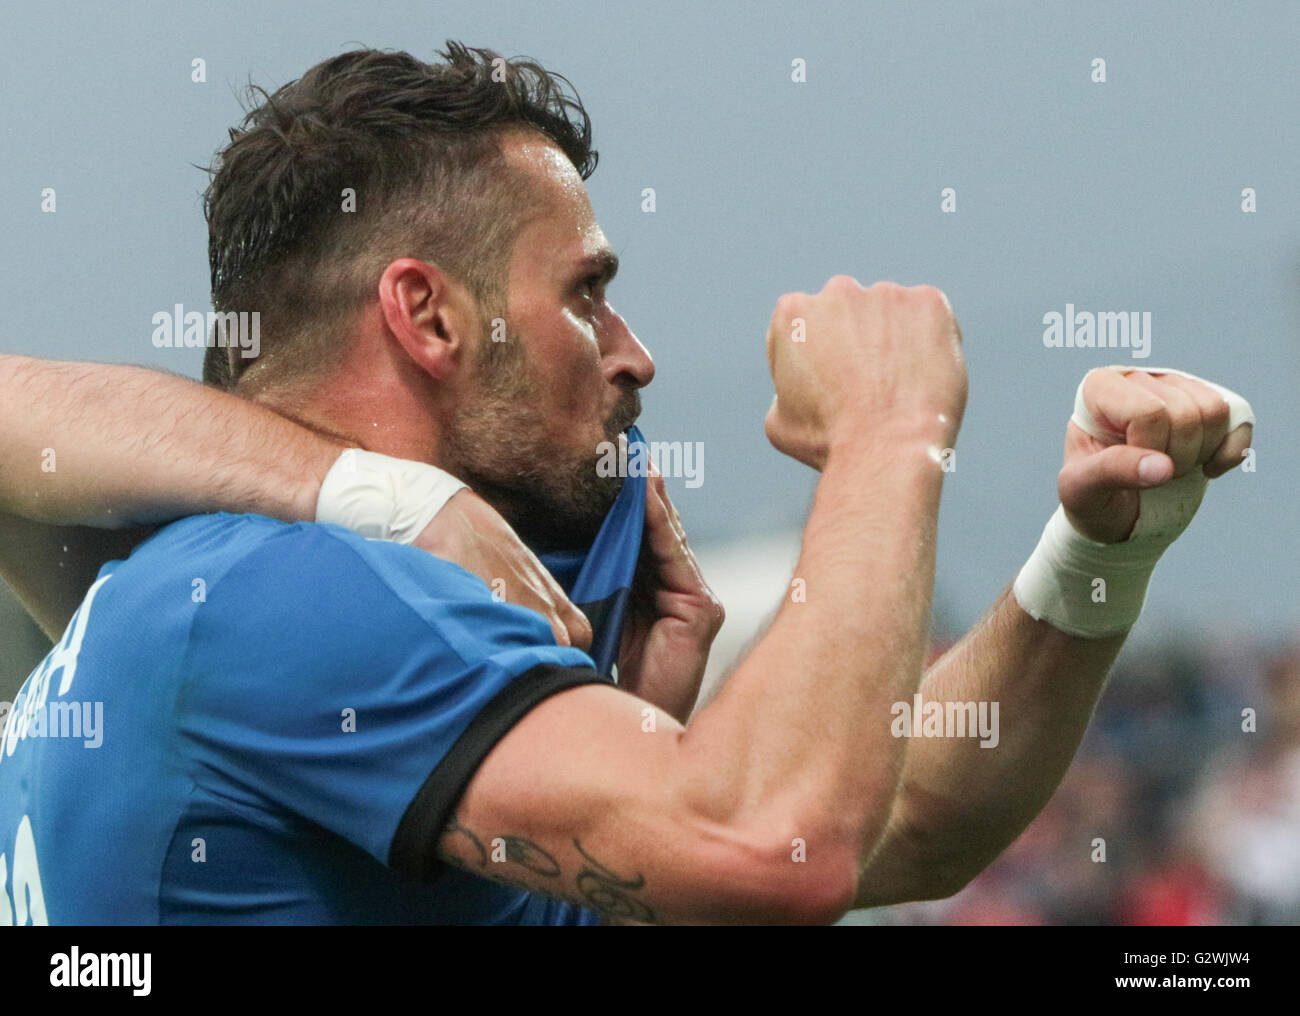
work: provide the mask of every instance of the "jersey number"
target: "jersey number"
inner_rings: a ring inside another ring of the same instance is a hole
[[[8,863],[6,854],[0,851],[0,926],[25,925],[49,925],[37,860],[33,833],[29,816],[24,815],[19,824],[14,847],[13,859],[12,906],[10,900]]]

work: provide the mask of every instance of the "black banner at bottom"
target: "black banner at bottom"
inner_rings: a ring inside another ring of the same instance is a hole
[[[782,986],[821,997],[828,989],[848,987],[864,1005],[898,996],[933,1001],[1091,1000],[1164,996],[1183,1004],[1198,996],[1219,1005],[1277,994],[1294,981],[1285,970],[1294,952],[1292,932],[1277,928],[919,928],[896,927],[677,929],[296,928],[26,928],[7,936],[1,954],[6,1004],[40,995],[92,1003],[113,996],[129,1003],[268,999],[383,1004],[411,992],[431,1002],[429,991],[467,991],[488,1005],[515,998],[555,1000],[555,992],[595,999],[738,997]],[[622,990],[599,994],[602,983]]]

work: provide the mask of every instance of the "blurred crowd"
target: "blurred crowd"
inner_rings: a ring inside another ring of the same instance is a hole
[[[1204,643],[1172,638],[1155,648],[1124,652],[1117,662],[1080,751],[1056,795],[1017,841],[964,891],[947,900],[904,905],[852,915],[852,923],[987,925],[1176,925],[1300,923],[1300,641],[1264,646],[1242,635]]]

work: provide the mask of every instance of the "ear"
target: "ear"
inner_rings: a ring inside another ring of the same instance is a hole
[[[437,267],[413,258],[400,258],[390,263],[381,275],[378,288],[379,305],[389,330],[411,359],[435,380],[446,380],[459,369],[472,349],[480,328],[475,302],[467,290]]]

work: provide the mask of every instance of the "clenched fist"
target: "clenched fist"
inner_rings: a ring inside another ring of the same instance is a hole
[[[766,417],[766,434],[776,449],[820,471],[833,445],[872,436],[924,434],[948,445],[954,443],[966,402],[967,378],[961,347],[961,332],[944,293],[931,286],[906,287],[882,281],[865,288],[850,276],[836,275],[815,295],[791,292],[779,298],[767,334],[767,355],[777,394]]]
[[[1102,544],[1126,540],[1138,519],[1140,491],[1162,486],[1195,470],[1212,479],[1239,465],[1252,440],[1253,426],[1244,422],[1229,432],[1229,405],[1219,393],[1202,382],[1171,373],[1152,374],[1139,370],[1125,371],[1108,367],[1091,370],[1082,382],[1083,403],[1104,436],[1092,436],[1072,421],[1067,427],[1064,467],[1058,476],[1058,495],[1071,525],[1081,534]]]

